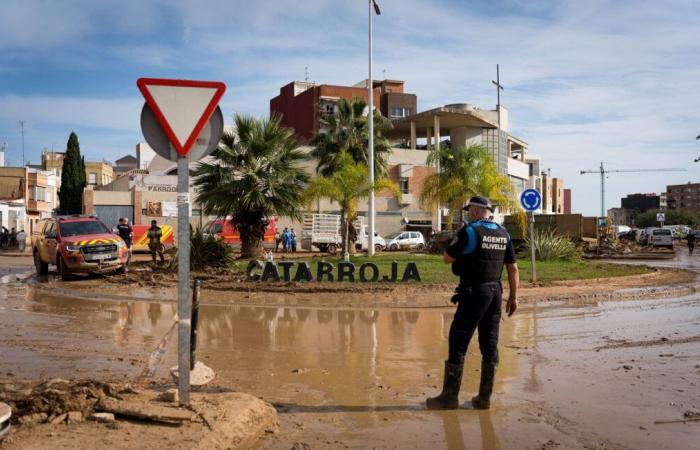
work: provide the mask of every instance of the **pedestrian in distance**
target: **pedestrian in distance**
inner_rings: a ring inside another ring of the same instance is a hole
[[[5,249],[9,247],[10,238],[9,237],[9,233],[8,229],[3,226],[2,225],[2,230],[0,233],[0,248],[5,248]]]
[[[689,255],[692,255],[693,253],[696,239],[695,232],[694,230],[691,230],[686,237],[688,247],[689,251]]]
[[[17,235],[18,244],[20,253],[24,253],[26,245],[26,234],[24,230],[25,229],[21,229],[19,233]]]
[[[9,237],[9,246],[12,247],[13,247],[17,245],[17,236],[16,229],[13,227],[11,230]]]
[[[442,392],[437,396],[426,400],[427,409],[459,409],[458,396],[460,389],[466,352],[474,332],[478,329],[478,339],[482,358],[479,394],[473,397],[471,403],[475,409],[489,409],[495,374],[499,359],[497,348],[501,315],[502,286],[500,282],[504,264],[508,272],[509,295],[505,310],[510,317],[517,309],[517,294],[519,275],[511,238],[503,227],[490,220],[493,210],[490,199],[480,196],[473,196],[466,206],[468,221],[458,232],[453,242],[443,253],[443,262],[452,265],[452,272],[459,277],[459,284],[451,300],[458,305],[449,333],[449,354],[444,366],[444,378]]]
[[[283,251],[285,254],[288,250],[288,229],[289,228],[285,227],[281,235],[281,238]]]
[[[156,264],[156,254],[158,254],[161,263],[165,263],[164,256],[163,245],[161,242],[162,232],[161,228],[157,225],[157,221],[152,219],[151,226],[147,233],[147,237],[149,242],[148,245],[152,258],[152,262]]]
[[[127,261],[126,265],[128,266],[130,263],[132,247],[133,239],[133,231],[132,227],[129,223],[129,218],[121,218],[117,227],[119,236],[121,237],[125,244],[127,248]]]
[[[295,233],[293,228],[291,228],[290,233],[290,243],[293,254],[294,253],[297,251],[297,246],[296,233]]]
[[[292,237],[291,232],[289,229],[285,228],[284,237],[285,253],[288,253],[292,251]]]
[[[275,252],[277,252],[279,251],[279,247],[283,242],[283,235],[282,231],[278,231],[276,232],[275,241]]]

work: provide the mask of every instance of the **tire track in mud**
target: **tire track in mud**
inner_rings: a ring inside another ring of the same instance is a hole
[[[661,338],[652,340],[630,341],[616,342],[593,348],[595,351],[624,348],[645,347],[649,347],[665,345],[685,344],[687,343],[700,342],[700,335],[693,336],[682,338],[673,339],[665,338]]]

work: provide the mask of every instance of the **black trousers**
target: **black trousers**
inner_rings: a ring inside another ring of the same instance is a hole
[[[479,345],[482,356],[484,362],[498,364],[498,352],[497,348],[501,315],[501,283],[486,283],[479,285],[473,286],[470,291],[461,296],[449,333],[449,354],[448,361],[453,364],[462,364],[469,344],[477,327],[479,332]]]

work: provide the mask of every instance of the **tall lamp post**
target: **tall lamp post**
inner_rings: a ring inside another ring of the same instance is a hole
[[[372,24],[373,14],[382,15],[379,6],[376,0],[368,0],[369,37],[368,42],[368,97],[368,162],[369,178],[370,186],[374,185],[374,128],[373,119],[374,115],[373,98],[372,57]],[[368,255],[371,256],[375,254],[374,234],[375,234],[375,195],[373,189],[370,189],[368,201],[368,230],[367,247]],[[363,229],[359,231],[363,234]],[[360,240],[364,237],[360,235]]]

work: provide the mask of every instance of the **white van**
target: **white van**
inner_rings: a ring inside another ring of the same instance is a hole
[[[662,228],[654,228],[648,231],[648,244],[654,247],[665,247],[673,249],[673,234],[670,229]]]

